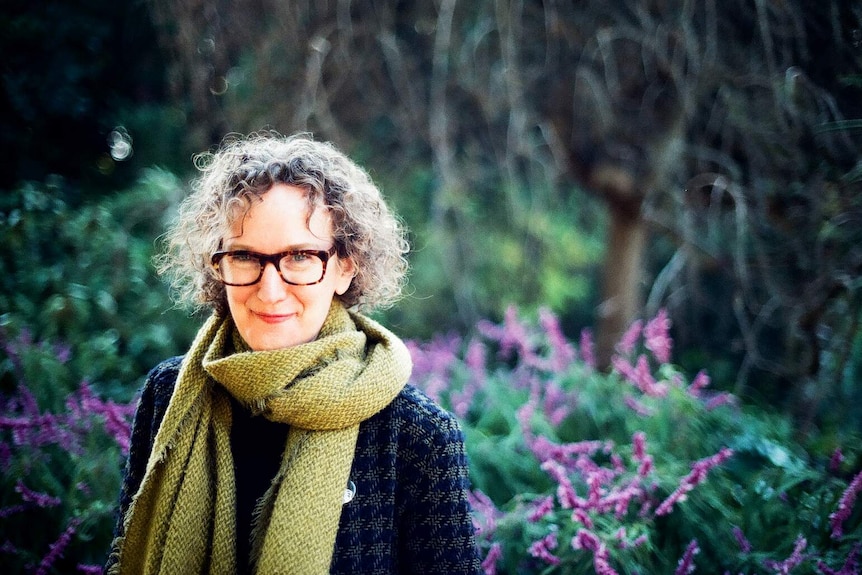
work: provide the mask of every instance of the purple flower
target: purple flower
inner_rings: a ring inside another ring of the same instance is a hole
[[[553,511],[554,505],[554,498],[551,496],[547,496],[535,502],[534,501],[535,508],[527,515],[527,520],[532,523],[537,522],[548,514]]]
[[[807,546],[807,541],[801,534],[796,540],[792,554],[785,560],[781,562],[770,560],[764,561],[764,567],[771,569],[778,575],[787,575],[804,560],[802,553]]]
[[[844,460],[844,456],[840,447],[837,447],[834,451],[830,459],[829,465],[829,469],[831,473],[836,473],[840,470],[840,466]]]
[[[693,396],[696,397],[700,396],[702,390],[710,385],[711,380],[705,370],[700,370],[697,374],[688,388],[688,392]]]
[[[580,507],[573,510],[572,517],[573,522],[581,524],[588,529],[592,529],[594,527],[594,523],[592,519],[585,509]]]
[[[571,407],[574,401],[560,386],[557,382],[552,382],[544,388],[544,394],[543,409],[549,421],[552,425],[557,426],[571,413]]]
[[[679,560],[677,568],[674,573],[674,575],[688,575],[694,572],[695,568],[693,560],[695,555],[701,552],[696,539],[693,539],[689,544],[682,558]]]
[[[498,561],[502,556],[502,548],[500,543],[494,543],[491,547],[486,557],[481,563],[481,567],[486,575],[496,575],[496,565]]]
[[[8,517],[21,512],[26,511],[28,507],[22,504],[17,504],[19,505],[14,505],[0,508],[0,519]]]
[[[534,365],[539,363],[529,342],[529,336],[526,328],[519,320],[517,316],[517,309],[513,306],[509,306],[505,313],[503,326],[498,326],[486,321],[477,322],[477,328],[481,334],[491,340],[499,343],[500,347],[499,354],[501,358],[508,359],[517,354],[526,365]]]
[[[480,387],[484,386],[486,379],[486,348],[484,344],[477,340],[471,340],[466,350],[464,361],[469,370],[474,383]]]
[[[706,479],[708,472],[713,468],[727,460],[734,453],[729,448],[722,448],[718,453],[710,457],[699,460],[692,465],[692,470],[686,477],[681,480],[680,484],[675,491],[668,496],[655,510],[655,515],[660,516],[670,513],[675,503],[683,501],[691,490]]]
[[[550,364],[551,371],[558,373],[563,371],[575,358],[575,350],[565,337],[560,326],[558,318],[548,309],[544,308],[539,310],[539,320],[549,341],[551,353]]]
[[[725,405],[734,405],[736,402],[736,397],[730,393],[723,392],[715,395],[710,398],[705,402],[704,406],[707,411],[711,411]]]
[[[643,461],[646,456],[646,435],[643,431],[634,432],[632,439],[632,448],[634,460],[638,462]]]
[[[532,556],[541,559],[551,565],[557,565],[562,561],[558,558],[552,552],[558,545],[557,535],[556,531],[552,531],[546,536],[530,545],[527,552]]]
[[[742,553],[747,554],[751,553],[752,549],[751,543],[749,541],[745,536],[741,528],[734,526],[733,529],[733,534],[739,546]]]
[[[829,517],[832,530],[831,537],[836,539],[843,537],[843,524],[850,516],[854,505],[857,494],[862,490],[862,470],[853,479],[844,492],[840,500],[837,508]]]
[[[585,529],[580,529],[572,541],[572,547],[576,550],[585,549],[593,552],[593,564],[597,575],[619,575],[611,566],[609,560],[609,554],[607,548],[593,532]]]
[[[667,393],[667,385],[656,382],[652,375],[648,361],[645,355],[641,354],[638,358],[636,366],[633,367],[629,361],[618,355],[612,357],[612,366],[628,381],[634,385],[645,395],[656,397],[664,397]]]
[[[671,357],[672,341],[669,336],[670,322],[665,308],[662,308],[652,320],[648,322],[644,328],[643,332],[646,348],[650,350],[656,359],[661,363],[668,363]]]
[[[594,369],[596,366],[596,362],[592,332],[588,328],[583,328],[580,334],[579,345],[581,358],[588,367]]]
[[[40,508],[45,508],[54,507],[59,505],[63,502],[58,497],[54,497],[44,493],[34,491],[26,487],[21,479],[19,479],[16,484],[15,491],[20,494],[24,502],[33,504]]]
[[[566,470],[562,465],[553,460],[548,460],[541,464],[541,468],[549,474],[558,484],[557,491],[557,497],[562,508],[567,509],[574,509],[585,506],[585,502],[582,498],[578,497],[572,484],[567,475]]]
[[[637,341],[641,334],[643,324],[641,320],[635,320],[623,335],[615,348],[624,356],[630,356],[634,350]]]
[[[98,575],[102,573],[102,566],[96,565],[92,565],[78,564],[76,568],[78,572],[86,574],[94,575]]]
[[[847,557],[844,564],[841,569],[837,571],[830,568],[822,561],[818,561],[818,568],[823,575],[858,575],[859,573],[857,560],[860,550],[860,543],[856,543],[851,550]]]
[[[624,398],[624,402],[626,406],[639,416],[644,417],[649,417],[654,414],[654,410],[646,406],[642,403],[632,396],[627,394]]]
[[[490,498],[480,490],[475,490],[467,492],[467,497],[473,512],[473,521],[478,535],[488,535],[492,533],[496,530],[496,520],[501,514]]]
[[[49,546],[49,552],[43,558],[36,572],[36,575],[45,575],[56,561],[60,558],[73,537],[80,522],[78,518],[73,518],[69,523],[66,529],[55,542]]]

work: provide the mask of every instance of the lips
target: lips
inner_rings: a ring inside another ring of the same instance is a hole
[[[253,312],[255,316],[262,321],[269,324],[278,324],[289,320],[295,317],[297,314],[274,314]]]

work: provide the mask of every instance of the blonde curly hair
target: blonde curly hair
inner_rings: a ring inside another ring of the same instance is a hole
[[[192,193],[181,203],[177,219],[165,235],[165,251],[157,260],[158,272],[170,278],[176,301],[194,308],[209,307],[220,313],[227,313],[226,291],[210,264],[212,254],[218,250],[232,223],[245,216],[249,209],[275,184],[282,183],[306,189],[310,214],[322,207],[330,213],[338,257],[351,259],[356,269],[356,275],[347,291],[339,298],[348,307],[365,310],[389,307],[399,298],[406,279],[408,246],[405,228],[385,203],[379,190],[366,172],[331,144],[314,140],[307,133],[286,137],[274,132],[260,132],[245,136],[228,136],[217,151],[198,155],[194,161],[201,174],[192,184]]]

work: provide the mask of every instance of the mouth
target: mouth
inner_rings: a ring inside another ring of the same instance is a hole
[[[254,315],[259,319],[265,323],[270,324],[279,324],[294,318],[296,314],[276,314],[262,313],[254,312]]]

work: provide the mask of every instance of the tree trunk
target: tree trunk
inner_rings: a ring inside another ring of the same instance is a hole
[[[638,316],[642,308],[642,264],[646,250],[647,225],[637,212],[611,204],[609,208],[611,217],[605,262],[601,304],[598,311],[596,341],[596,358],[599,369],[607,369],[616,344],[623,333]]]

